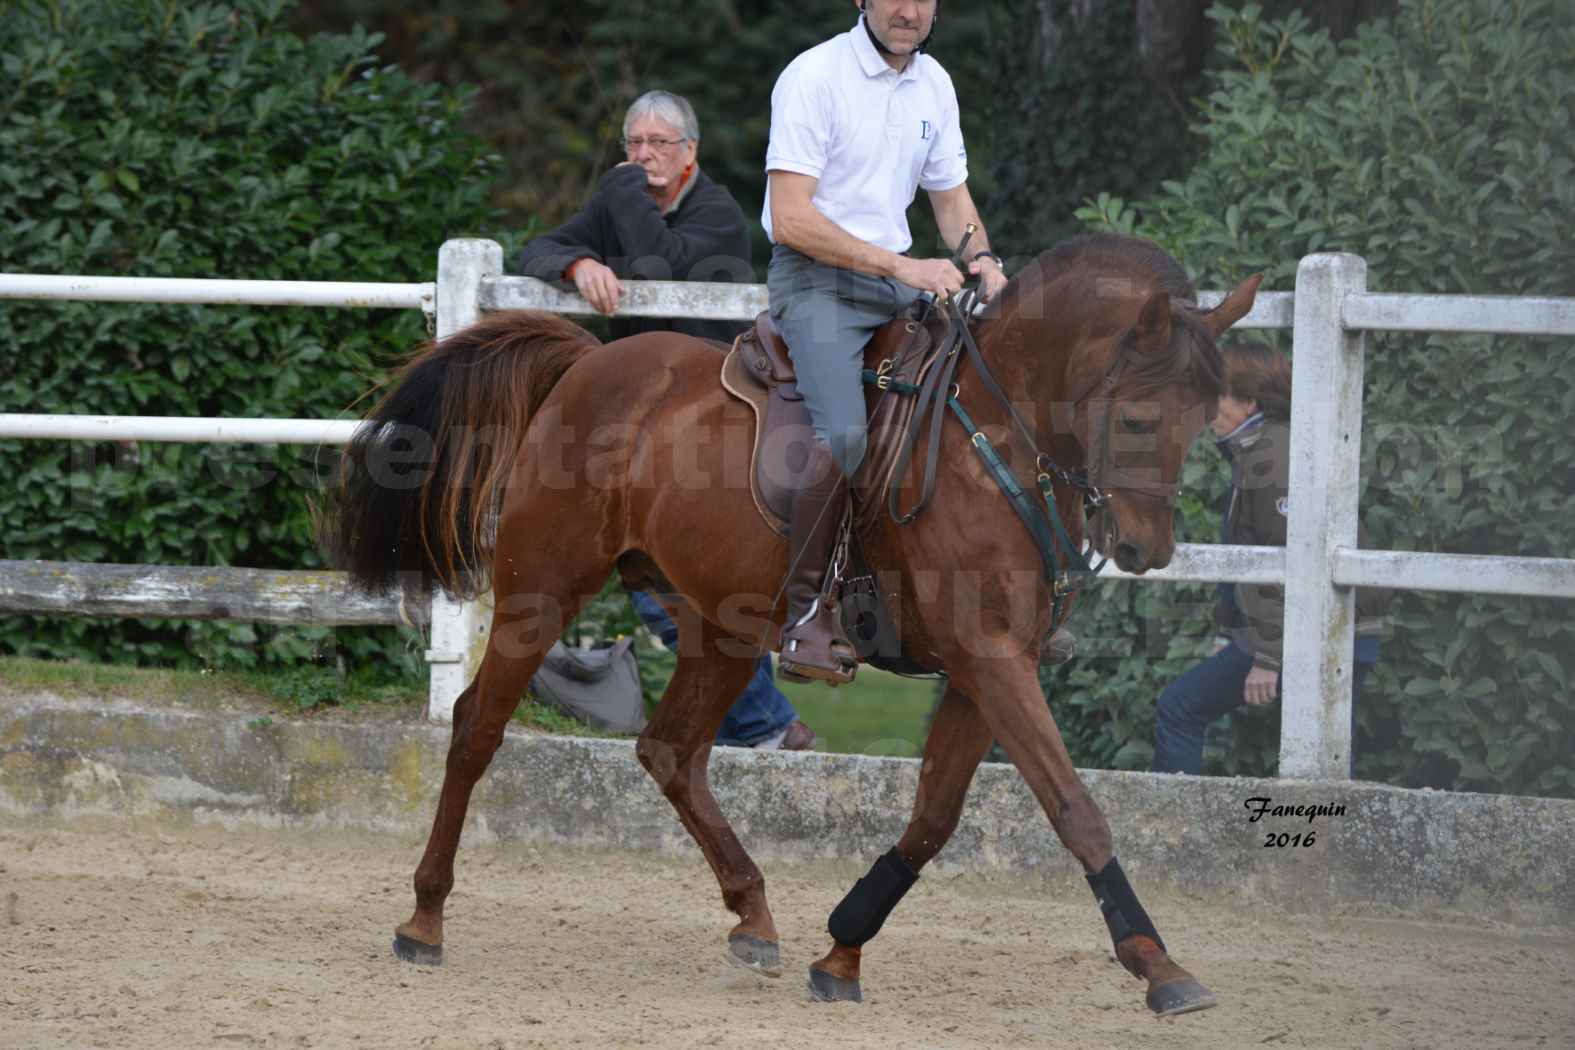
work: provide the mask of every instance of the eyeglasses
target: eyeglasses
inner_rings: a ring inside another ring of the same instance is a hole
[[[626,153],[632,153],[647,145],[658,151],[665,151],[673,148],[688,140],[687,136],[673,139],[654,137],[635,137],[620,139]]]

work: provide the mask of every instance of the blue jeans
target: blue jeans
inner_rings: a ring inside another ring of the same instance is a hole
[[[1205,735],[1209,724],[1245,704],[1244,686],[1253,661],[1247,650],[1232,642],[1173,681],[1161,692],[1156,711],[1155,746],[1152,771],[1201,774]],[[1352,679],[1352,708],[1354,733],[1354,709],[1363,678],[1372,664],[1359,660],[1354,663]]]
[[[784,731],[798,716],[787,697],[775,686],[770,653],[764,653],[759,659],[749,684],[727,713],[717,735],[717,743],[734,746],[751,746]],[[631,591],[630,595],[637,613],[648,628],[659,635],[664,645],[676,652],[678,629],[659,602],[648,592]]]

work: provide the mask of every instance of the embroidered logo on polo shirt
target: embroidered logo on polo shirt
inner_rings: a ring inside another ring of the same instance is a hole
[[[1276,502],[1276,510],[1283,516],[1288,516],[1288,497],[1280,497]]]
[[[927,120],[921,120],[921,140],[927,141],[931,138],[933,130],[933,125]]]

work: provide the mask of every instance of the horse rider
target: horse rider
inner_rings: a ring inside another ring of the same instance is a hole
[[[779,668],[790,676],[841,682],[852,680],[853,652],[833,609],[819,600],[853,476],[865,454],[867,421],[861,375],[864,348],[877,329],[895,318],[925,291],[943,298],[960,290],[966,278],[949,259],[910,257],[912,240],[905,213],[921,186],[928,194],[942,239],[955,249],[969,224],[975,225],[966,268],[980,279],[980,298],[990,300],[1008,283],[1000,257],[994,254],[966,184],[967,165],[956,94],[949,75],[925,50],[937,19],[939,0],[854,0],[861,14],[853,28],[795,57],[773,86],[763,226],[774,246],[768,270],[769,313],[788,347],[814,432],[807,466],[797,479],[789,517],[788,605]]]

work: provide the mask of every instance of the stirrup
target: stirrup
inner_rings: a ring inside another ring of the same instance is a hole
[[[817,597],[803,616],[783,630],[781,651],[778,664],[779,675],[787,680],[802,682],[825,682],[834,686],[852,682],[857,672],[858,658],[853,645],[842,635],[839,610],[836,603]]]

